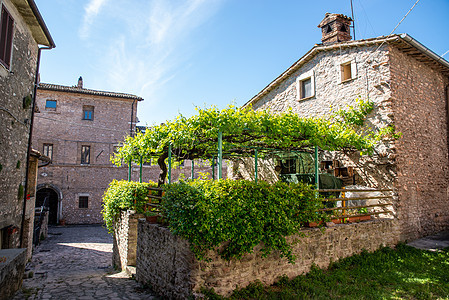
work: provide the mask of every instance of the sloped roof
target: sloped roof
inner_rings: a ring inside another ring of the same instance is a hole
[[[354,40],[327,45],[321,44],[316,45],[303,56],[251,99],[242,106],[245,107],[256,102],[275,88],[307,62],[320,52],[325,51],[340,50],[341,48],[365,46],[387,43],[393,45],[401,51],[430,66],[438,70],[447,76],[449,76],[449,62],[429,49],[407,34],[393,34],[393,35],[367,39],[363,40]]]
[[[35,0],[10,0],[14,5],[23,18],[25,22],[29,27],[34,39],[35,39],[38,44],[47,46],[53,48],[56,46],[43,19],[34,1]]]
[[[53,84],[43,83],[39,83],[38,89],[43,90],[47,90],[63,92],[74,93],[86,94],[91,95],[108,97],[130,99],[141,101],[144,99],[135,95],[123,93],[112,92],[95,90],[76,87],[76,86],[73,87]]]

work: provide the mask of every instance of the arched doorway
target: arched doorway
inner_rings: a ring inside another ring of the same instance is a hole
[[[40,207],[44,205],[45,206],[49,209],[49,221],[48,219],[49,224],[54,225],[58,224],[58,206],[59,198],[58,194],[54,189],[45,187],[38,190],[36,194],[36,199],[35,208]]]

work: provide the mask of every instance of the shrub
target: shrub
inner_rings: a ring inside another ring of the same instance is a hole
[[[322,203],[311,186],[300,183],[296,184],[289,184],[281,182],[270,185],[265,182],[256,183],[252,181],[238,180],[222,180],[214,181],[196,180],[191,182],[183,181],[165,186],[165,195],[162,204],[162,211],[169,224],[170,230],[175,234],[185,238],[190,242],[191,249],[198,259],[207,259],[207,250],[215,250],[225,259],[240,258],[246,253],[251,253],[256,245],[262,243],[262,256],[266,256],[273,250],[279,250],[281,257],[285,257],[293,263],[295,258],[292,252],[292,244],[287,241],[286,237],[298,232],[304,222],[322,220],[323,216],[315,211],[322,207]]]
[[[144,183],[122,180],[118,181],[114,179],[109,185],[103,196],[103,208],[102,212],[105,223],[109,233],[113,233],[113,225],[122,210],[134,210],[138,213],[143,213],[145,208],[145,204],[148,203],[148,187],[155,187],[158,185],[154,182]]]

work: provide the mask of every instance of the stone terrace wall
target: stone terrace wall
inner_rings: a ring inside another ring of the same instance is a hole
[[[0,249],[0,300],[10,299],[21,286],[22,284],[22,278],[25,270],[26,258],[26,248],[22,248],[18,249]]]
[[[396,184],[399,200],[398,218],[402,221],[402,238],[411,240],[449,228],[449,206],[448,191],[449,187],[448,158],[447,99],[444,91],[449,83],[448,78],[424,64],[392,47],[390,51],[391,77],[391,85],[394,115],[396,130],[402,133],[402,137],[396,142],[397,148],[397,162],[398,178]]]
[[[129,265],[135,266],[136,264],[137,233],[137,229],[138,219],[144,216],[141,214],[136,214],[135,211],[130,210],[126,211],[122,211],[119,219],[115,226],[113,242],[113,265],[121,269],[125,269]]]
[[[256,246],[255,253],[246,255],[239,261],[227,262],[215,255],[210,263],[198,262],[190,250],[187,241],[174,235],[165,227],[155,224],[149,224],[143,219],[139,219],[138,232],[136,278],[141,283],[151,285],[153,290],[166,298],[184,299],[193,294],[197,293],[201,286],[214,288],[216,292],[222,295],[227,295],[238,286],[243,287],[256,280],[260,280],[266,284],[272,284],[281,275],[292,277],[308,272],[313,263],[324,269],[331,262],[358,253],[365,249],[373,251],[383,246],[393,246],[397,244],[399,236],[398,232],[399,228],[396,220],[378,220],[361,223],[338,225],[327,229],[323,232],[319,229],[308,229],[303,231],[307,236],[300,238],[293,251],[297,258],[295,264],[289,264],[285,258],[281,259],[274,253],[265,258],[260,258]]]

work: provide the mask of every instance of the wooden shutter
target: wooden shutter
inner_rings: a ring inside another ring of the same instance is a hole
[[[3,5],[2,7],[1,19],[0,38],[0,61],[5,67],[9,69],[11,57],[12,49],[13,31],[14,21],[9,13]]]

